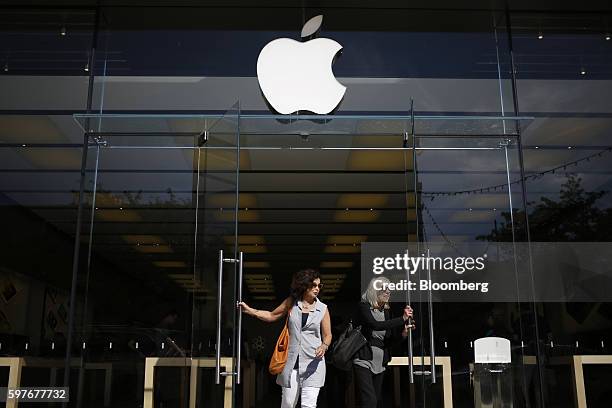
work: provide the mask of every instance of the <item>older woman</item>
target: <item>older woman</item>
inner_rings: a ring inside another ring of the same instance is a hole
[[[376,277],[371,280],[366,291],[362,296],[355,319],[355,326],[361,325],[362,333],[369,343],[360,350],[353,361],[355,383],[361,407],[375,408],[382,399],[382,385],[385,368],[390,359],[390,348],[394,329],[403,328],[402,333],[403,338],[407,335],[407,330],[413,328],[411,320],[413,313],[412,308],[406,304],[402,317],[390,318],[389,305],[390,290],[385,289],[377,291],[376,287],[384,287],[384,283],[389,283],[389,279],[382,277]],[[375,285],[376,280],[381,284]]]
[[[322,286],[318,271],[311,269],[305,269],[294,274],[291,286],[291,295],[272,311],[260,310],[249,307],[244,301],[238,304],[246,314],[255,317],[265,322],[273,322],[279,320],[288,313],[289,345],[287,362],[283,370],[277,377],[277,384],[282,387],[282,408],[294,408],[299,395],[301,395],[301,408],[316,408],[319,391],[325,382],[326,366],[323,358],[332,340],[330,316],[327,306],[317,298]]]

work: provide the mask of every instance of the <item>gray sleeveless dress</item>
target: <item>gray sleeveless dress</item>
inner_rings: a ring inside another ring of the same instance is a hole
[[[289,335],[289,345],[287,361],[283,370],[277,377],[277,384],[286,388],[290,387],[291,374],[297,359],[299,359],[299,371],[298,380],[302,387],[314,387],[319,388],[324,386],[326,371],[325,358],[320,359],[315,357],[315,351],[322,343],[321,323],[327,309],[327,305],[317,299],[315,305],[314,310],[310,312],[305,326],[302,329],[302,304],[301,300],[294,304],[288,321]]]

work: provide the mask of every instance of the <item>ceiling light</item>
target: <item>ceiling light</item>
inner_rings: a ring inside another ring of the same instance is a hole
[[[84,66],[84,70],[85,72],[89,72],[89,63],[86,63],[85,68]]]
[[[543,36],[542,32],[539,32],[538,37],[536,37],[540,40],[544,39],[543,38]]]
[[[539,149],[539,146],[535,146],[535,149]]]
[[[586,71],[583,67],[580,72],[581,75],[585,75],[586,73]]]
[[[66,27],[62,26],[60,31],[60,35],[62,36],[66,36]]]
[[[8,72],[9,70],[8,63],[5,63],[4,68],[4,72]]]
[[[154,261],[153,264],[154,266],[162,268],[187,268],[188,265],[183,261]]]
[[[349,261],[323,261],[319,264],[321,268],[349,268],[353,267],[354,263]]]
[[[607,41],[609,41],[611,38],[610,34],[606,34],[605,39]]]

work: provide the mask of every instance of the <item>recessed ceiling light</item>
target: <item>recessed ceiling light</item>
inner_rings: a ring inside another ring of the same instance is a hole
[[[581,75],[585,75],[586,74],[586,70],[584,68],[582,69],[581,69],[580,73]]]
[[[61,27],[60,34],[62,36],[66,36],[66,27],[62,26],[64,27]]]
[[[610,34],[606,34],[605,39],[607,41],[609,41],[611,38]]]
[[[543,38],[543,36],[542,32],[539,32],[538,37],[536,37],[540,40],[544,39]]]

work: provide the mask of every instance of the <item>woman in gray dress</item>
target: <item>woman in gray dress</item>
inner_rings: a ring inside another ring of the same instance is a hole
[[[332,340],[330,316],[327,306],[317,298],[322,287],[319,272],[312,269],[305,269],[294,274],[291,286],[291,295],[287,298],[273,311],[259,310],[252,308],[242,301],[238,306],[247,314],[253,316],[265,322],[275,322],[289,313],[288,325],[289,331],[289,345],[287,361],[283,370],[277,377],[276,383],[282,387],[282,397],[281,408],[291,408],[295,407],[298,397],[301,396],[301,408],[315,408],[320,388],[324,386],[326,370],[324,356]]]

